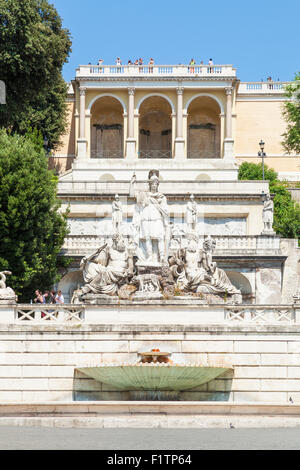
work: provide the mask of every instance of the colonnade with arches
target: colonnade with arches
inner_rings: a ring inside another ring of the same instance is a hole
[[[133,87],[127,88],[127,99],[118,93],[108,93],[104,92],[97,94],[90,99],[88,87],[79,87],[78,126],[77,141],[78,157],[82,159],[93,158],[123,158],[134,159],[157,158],[183,160],[181,159],[216,158],[233,159],[232,118],[232,87],[223,88],[224,96],[222,100],[212,93],[204,92],[194,94],[185,100],[185,91],[183,87],[176,87],[176,95],[170,98],[171,93],[152,92],[142,94]]]

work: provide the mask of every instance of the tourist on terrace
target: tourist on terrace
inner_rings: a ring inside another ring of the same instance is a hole
[[[194,67],[196,63],[194,59],[192,58],[189,64],[190,68],[189,66],[189,71],[190,73],[194,73],[195,72],[195,68]]]
[[[213,71],[213,67],[212,69],[213,63],[213,61],[211,57],[208,62],[209,67],[208,68],[208,73],[212,73]]]
[[[117,68],[117,72],[119,73],[121,72],[121,68],[122,64],[121,59],[118,57],[117,56],[116,62]]]
[[[268,83],[268,87],[269,89],[273,89],[273,83],[272,78],[270,75],[267,79]]]
[[[153,71],[154,59],[152,58],[150,58],[149,63],[149,73],[153,73]]]
[[[48,304],[52,304],[54,299],[52,294],[53,293],[48,290],[46,290],[43,296],[44,300],[44,302],[42,303]]]
[[[139,62],[137,58],[134,63],[134,65],[136,65],[137,66]]]
[[[58,304],[64,304],[64,297],[61,290],[59,290],[55,298],[55,302]]]
[[[98,60],[99,72],[103,72],[101,71],[103,70],[101,66],[103,65],[103,59],[100,59]]]
[[[138,62],[139,68],[139,69],[140,74],[143,70],[143,59],[141,58],[139,58]]]
[[[128,60],[128,65],[133,65],[132,61],[130,60]]]
[[[40,290],[36,290],[35,293],[36,297],[34,298],[34,302],[37,303],[41,303],[41,304],[45,303],[44,300],[43,296]]]

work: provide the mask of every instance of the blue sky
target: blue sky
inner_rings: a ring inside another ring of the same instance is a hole
[[[68,63],[64,68],[64,76],[67,81],[74,78],[76,66],[80,64],[96,63],[100,57],[107,64],[114,64],[117,56],[121,57],[124,64],[139,57],[143,58],[147,63],[150,57],[154,58],[156,64],[170,64],[187,63],[193,57],[198,64],[202,60],[206,63],[211,56],[216,64],[233,64],[237,69],[238,77],[243,81],[260,81],[270,75],[275,80],[289,81],[293,79],[295,72],[300,71],[300,36],[299,32],[300,0],[247,0],[213,0],[147,0],[49,0],[54,4],[63,20],[63,24],[71,31],[73,43],[72,52]]]

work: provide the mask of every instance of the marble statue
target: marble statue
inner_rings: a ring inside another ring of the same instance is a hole
[[[17,301],[17,297],[14,291],[9,287],[7,287],[6,282],[6,276],[13,274],[9,271],[3,271],[1,272],[0,273],[0,303],[7,303],[9,304],[14,303]]]
[[[115,194],[115,199],[112,204],[112,222],[114,233],[120,233],[120,228],[122,223],[123,215],[122,205],[118,194]]]
[[[233,296],[236,303],[241,303],[241,292],[232,285],[226,273],[222,269],[218,268],[212,257],[216,242],[209,237],[204,241],[202,250],[199,247],[199,236],[195,233],[188,233],[187,238],[188,243],[186,247],[177,251],[170,261],[171,269],[179,289],[186,292],[190,292],[223,295],[227,294]]]
[[[210,292],[217,293],[226,293],[230,295],[234,295],[238,300],[241,296],[241,292],[234,286],[232,284],[224,270],[218,268],[217,263],[213,262],[213,253],[216,246],[216,242],[211,237],[207,237],[203,243],[203,247],[201,251],[201,256],[200,263],[206,271],[210,277],[210,284],[207,288]],[[205,289],[201,291],[205,291]]]
[[[187,204],[186,213],[186,218],[187,222],[188,232],[196,231],[197,219],[198,213],[198,209],[197,204],[194,199],[193,193],[190,197],[190,199]]]
[[[271,198],[270,194],[267,194],[264,202],[263,213],[264,232],[272,232],[273,234],[273,228],[272,228],[274,216],[274,204]]]
[[[172,224],[171,222],[170,227],[171,238],[170,243],[170,249],[178,249],[181,247],[182,241],[183,238],[186,234],[185,230],[179,225],[181,224]]]
[[[159,185],[159,170],[150,170],[148,179],[149,191],[136,191],[136,177],[134,173],[130,186],[130,195],[136,199],[135,213],[133,219],[133,225],[135,226],[139,243],[138,257],[140,262],[151,264],[156,263],[165,264],[167,261],[170,235],[169,216],[166,196],[158,191]]]
[[[204,268],[199,265],[200,260],[199,239],[197,234],[193,233],[187,233],[187,239],[188,243],[186,248],[182,248],[177,251],[170,260],[171,271],[177,281],[177,285],[180,290],[187,291],[197,292],[197,290],[204,280],[210,280]]]
[[[128,276],[133,274],[133,265],[132,258],[127,249],[123,237],[116,233],[112,238],[113,242],[110,248],[107,243],[103,245],[95,252],[89,256],[82,259],[81,264],[81,268],[85,284],[81,289],[82,293],[76,291],[75,300],[78,296],[89,293],[111,295],[117,295],[119,287],[127,281]]]

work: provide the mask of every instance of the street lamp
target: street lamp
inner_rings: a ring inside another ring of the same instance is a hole
[[[263,176],[263,180],[265,179],[264,176],[264,158],[266,157],[266,153],[264,152],[264,148],[265,144],[263,140],[262,139],[259,143],[259,145],[261,150],[262,151],[258,152],[258,156],[262,158],[262,164]]]

